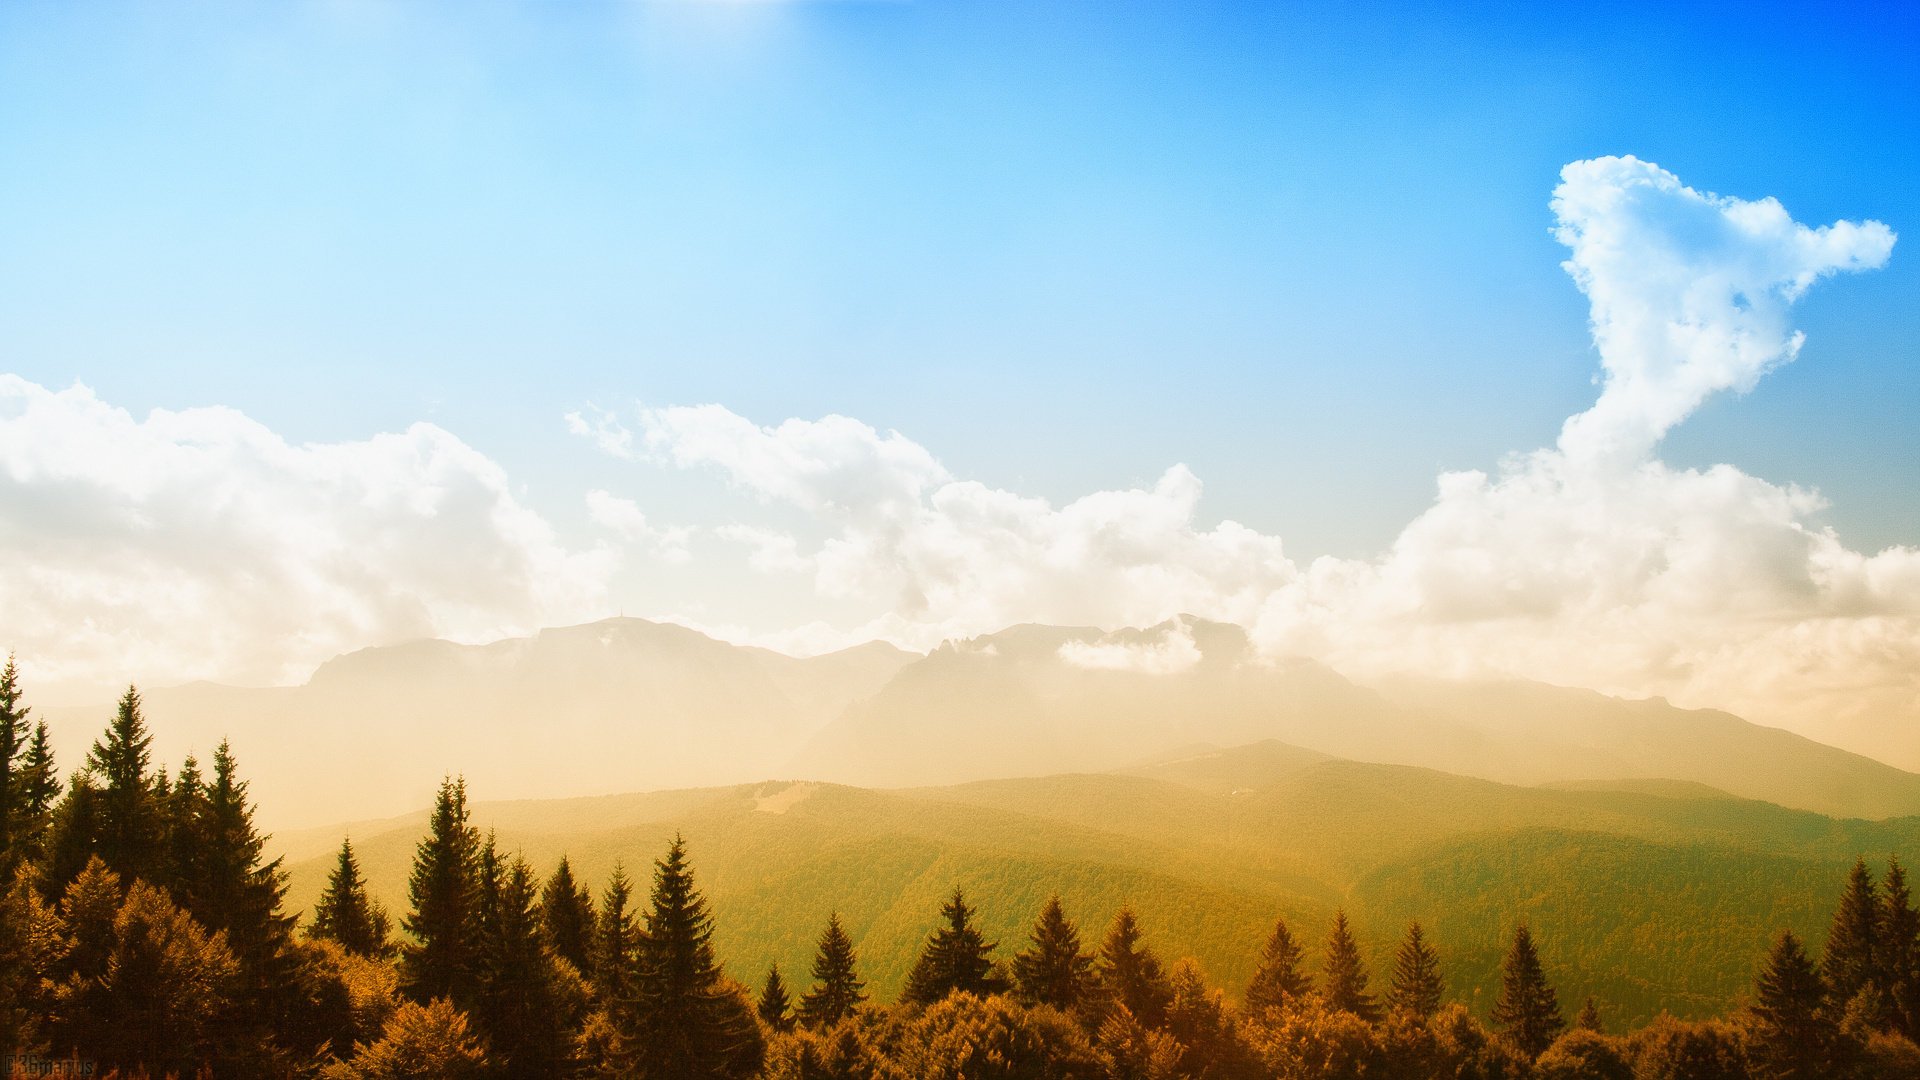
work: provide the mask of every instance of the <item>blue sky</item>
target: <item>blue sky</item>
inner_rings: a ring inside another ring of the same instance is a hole
[[[720,402],[762,422],[839,412],[912,435],[961,474],[1051,498],[1145,480],[1182,461],[1208,481],[1206,510],[1282,534],[1299,555],[1374,551],[1430,498],[1435,467],[1490,467],[1504,452],[1540,445],[1592,394],[1583,302],[1559,269],[1544,198],[1565,161],[1632,152],[1712,191],[1779,197],[1800,220],[1920,218],[1916,18],[1910,5],[1755,5],[1674,12],[1671,5],[1388,5],[1364,18],[1347,5],[1181,4],[728,3],[465,5],[6,4],[0,26],[0,345],[7,368],[50,386],[81,378],[123,408],[232,404],[294,440],[358,438],[428,416],[500,461],[561,519],[575,510],[554,478],[599,467],[556,419],[581,404]],[[1919,539],[1920,272],[1899,258],[1887,270],[1812,299],[1800,314],[1808,352],[1745,400],[1720,400],[1673,439],[1675,461],[1728,461],[1828,492],[1832,518],[1859,547]]]
[[[1857,746],[1920,697],[1920,259],[1896,249],[1883,267],[1814,288],[1791,311],[1805,347],[1745,393],[1711,392],[1648,458],[1598,482],[1532,458],[1599,395],[1604,370],[1548,204],[1568,163],[1628,153],[1667,170],[1589,176],[1588,188],[1669,180],[1748,201],[1776,197],[1799,223],[1875,219],[1902,233],[1920,228],[1920,16],[1911,4],[1578,5],[838,2],[90,4],[0,4],[0,373],[1,544],[22,577],[0,576],[23,656],[76,685],[120,664],[142,678],[289,679],[340,649],[425,634],[471,638],[626,610],[800,648],[882,634],[916,645],[1021,619],[1122,623],[1188,609],[1262,624],[1262,641],[1342,662],[1386,642],[1414,668],[1459,674],[1463,656],[1499,656],[1496,671],[1740,707],[1759,680],[1724,654],[1833,656],[1805,685],[1868,687],[1850,706],[1783,688],[1805,715],[1844,713]],[[1726,272],[1718,252],[1672,236],[1688,272]],[[1717,222],[1703,201],[1669,186],[1670,210]],[[1615,660],[1564,670],[1535,648]],[[1715,578],[1701,569],[1744,568],[1761,592]],[[1332,626],[1340,611],[1369,612],[1366,634]],[[1626,281],[1635,302],[1658,313],[1662,296]],[[1644,240],[1644,219],[1603,219]]]

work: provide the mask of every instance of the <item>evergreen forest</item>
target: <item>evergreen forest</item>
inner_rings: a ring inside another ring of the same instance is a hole
[[[0,677],[0,1038],[13,1076],[416,1078],[885,1078],[1050,1078],[1703,1080],[1920,1078],[1920,916],[1897,851],[1875,865],[1851,851],[1852,870],[1825,885],[1831,914],[1820,942],[1782,927],[1763,951],[1724,959],[1751,973],[1737,1000],[1715,1016],[1633,1018],[1600,995],[1571,996],[1552,928],[1515,915],[1504,929],[1495,993],[1462,995],[1437,913],[1386,929],[1396,944],[1383,958],[1344,908],[1313,926],[1277,913],[1240,945],[1250,975],[1230,993],[1193,958],[1165,951],[1129,904],[1074,911],[1056,891],[1025,911],[987,915],[959,883],[928,907],[910,966],[882,993],[835,905],[860,902],[859,895],[788,896],[794,908],[826,910],[809,931],[807,964],[748,968],[724,954],[693,846],[681,835],[618,864],[593,887],[564,854],[542,866],[476,825],[463,779],[445,779],[410,856],[403,906],[379,899],[350,836],[333,852],[323,891],[304,913],[289,903],[289,873],[255,823],[255,804],[233,749],[223,742],[206,763],[188,757],[173,772],[156,762],[139,692],[130,687],[85,759],[63,772],[9,662]],[[1024,929],[1010,938],[987,929],[1012,915]]]

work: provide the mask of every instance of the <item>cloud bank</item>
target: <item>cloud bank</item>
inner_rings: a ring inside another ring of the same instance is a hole
[[[840,415],[760,426],[718,405],[640,410],[636,432],[603,415],[589,433],[603,444],[671,467],[715,469],[736,486],[807,513],[829,533],[814,551],[766,529],[735,534],[756,544],[755,565],[769,571],[810,573],[821,595],[869,600],[876,615],[847,638],[882,635],[915,647],[1025,621],[1143,627],[1182,612],[1249,625],[1269,655],[1311,655],[1355,674],[1410,672],[1469,677],[1523,677],[1728,708],[1848,745],[1867,746],[1920,766],[1920,549],[1853,552],[1816,519],[1824,504],[1818,493],[1749,476],[1731,465],[1677,470],[1655,456],[1660,439],[1716,393],[1747,390],[1802,348],[1788,311],[1820,278],[1884,265],[1896,237],[1880,222],[1801,225],[1773,198],[1749,201],[1696,191],[1658,166],[1626,156],[1569,164],[1551,202],[1567,271],[1588,299],[1602,386],[1593,407],[1568,419],[1556,445],[1508,458],[1494,475],[1473,471],[1440,475],[1435,500],[1377,559],[1322,558],[1303,568],[1284,556],[1280,540],[1229,521],[1207,528],[1196,517],[1201,481],[1178,464],[1150,486],[1093,493],[1060,506],[951,476],[926,448]]]
[[[239,412],[221,407],[155,411],[142,420],[104,402],[82,384],[56,392],[12,375],[0,375],[0,609],[6,612],[10,641],[39,684],[204,677],[250,682],[298,682],[318,660],[369,644],[436,636],[478,641],[602,612],[615,557],[610,549],[571,550],[560,543],[548,523],[513,497],[502,469],[446,431],[425,422],[359,442],[295,446]]]

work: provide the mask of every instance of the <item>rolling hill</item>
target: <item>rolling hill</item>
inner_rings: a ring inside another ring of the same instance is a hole
[[[563,852],[597,888],[619,861],[641,877],[673,833],[684,833],[719,920],[718,947],[737,978],[756,979],[770,961],[803,973],[826,914],[837,909],[858,943],[864,971],[882,996],[892,996],[948,889],[965,886],[1004,955],[1017,948],[1045,896],[1056,889],[1091,938],[1122,902],[1134,904],[1151,939],[1169,958],[1193,954],[1222,985],[1238,990],[1275,915],[1285,915],[1307,942],[1318,943],[1336,906],[1348,909],[1379,973],[1408,919],[1420,918],[1441,948],[1456,996],[1484,1008],[1495,991],[1499,959],[1516,918],[1532,923],[1565,1002],[1596,994],[1619,1020],[1714,1013],[1742,994],[1772,933],[1787,926],[1819,943],[1846,869],[1856,855],[1920,850],[1920,820],[1844,820],[1689,788],[1666,791],[1525,788],[1405,766],[1356,763],[1269,742],[1149,762],[1124,773],[1055,775],[886,792],[803,780],[584,799],[480,803],[474,820],[547,873]],[[425,813],[349,827],[374,891],[402,911],[406,873]],[[317,898],[344,827],[283,836],[297,906]]]

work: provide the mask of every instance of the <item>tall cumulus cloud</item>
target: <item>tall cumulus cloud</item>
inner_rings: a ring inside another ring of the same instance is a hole
[[[1568,419],[1556,445],[1509,457],[1496,471],[1441,474],[1435,500],[1377,559],[1322,558],[1303,568],[1284,556],[1279,540],[1228,521],[1207,528],[1196,516],[1201,481],[1178,464],[1150,486],[1094,493],[1060,506],[952,476],[925,447],[842,416],[759,425],[716,405],[641,410],[635,431],[606,416],[583,433],[630,456],[719,471],[735,485],[810,514],[829,534],[813,551],[801,551],[791,537],[753,530],[763,567],[810,573],[821,594],[869,599],[875,616],[847,636],[882,634],[912,645],[1026,621],[1140,626],[1183,612],[1247,624],[1271,655],[1313,655],[1357,675],[1411,672],[1464,677],[1523,677],[1725,708],[1919,765],[1920,665],[1920,550],[1902,546],[1871,554],[1851,550],[1816,519],[1825,505],[1818,492],[1752,477],[1731,465],[1679,470],[1656,457],[1661,438],[1718,392],[1747,390],[1802,348],[1789,309],[1822,277],[1884,265],[1896,237],[1880,222],[1801,225],[1773,198],[1750,201],[1697,191],[1652,163],[1622,156],[1569,164],[1552,198],[1556,237],[1570,252],[1563,266],[1589,300],[1601,385],[1593,407]]]

